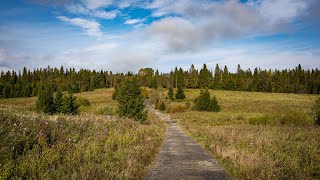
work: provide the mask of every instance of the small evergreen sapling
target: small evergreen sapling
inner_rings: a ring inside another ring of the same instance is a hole
[[[186,97],[183,90],[181,86],[179,86],[176,94],[176,99],[180,99],[181,100],[186,98]]]
[[[164,102],[162,101],[161,101],[159,106],[159,110],[163,111],[166,110],[166,106]]]
[[[173,89],[174,88],[170,87],[168,93],[168,98],[172,101],[174,101],[174,94]]]
[[[69,94],[63,97],[63,101],[61,109],[61,112],[64,114],[74,115],[79,113],[78,110],[78,106],[75,101],[76,99],[76,97],[71,94]]]
[[[54,101],[54,105],[57,112],[60,113],[62,108],[63,102],[63,95],[61,91],[59,90],[58,90],[55,95]]]
[[[210,93],[209,93],[208,89],[204,90],[201,90],[200,94],[198,98],[196,98],[194,102],[195,106],[194,108],[199,111],[204,111],[219,112],[220,110],[220,106],[218,104],[217,100],[215,96],[211,99],[210,97]]]
[[[141,88],[139,79],[135,77],[130,77],[124,81],[122,85],[119,89],[119,93],[117,97],[118,102],[118,113],[120,116],[124,116],[130,118],[132,118],[137,121],[144,122],[147,118],[147,112],[144,105],[144,100],[141,94]]]
[[[41,87],[38,96],[38,98],[36,102],[36,109],[41,112],[43,112],[47,114],[52,114],[56,113],[56,108],[55,108],[53,92],[52,88],[48,87],[42,86],[42,89]]]

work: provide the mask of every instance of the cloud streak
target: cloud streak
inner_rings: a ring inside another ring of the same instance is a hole
[[[79,27],[80,27],[86,31],[87,35],[94,37],[101,37],[102,35],[102,31],[101,33],[100,27],[101,25],[95,21],[92,21],[80,18],[70,18],[63,16],[58,16],[57,18],[62,21],[69,23],[72,25]]]

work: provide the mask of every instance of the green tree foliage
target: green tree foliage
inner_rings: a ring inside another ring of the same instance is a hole
[[[208,67],[204,64],[203,68],[199,71],[192,66],[189,71],[183,71],[183,69],[177,67],[169,73],[159,73],[159,71],[154,72],[152,68],[145,68],[140,70],[138,76],[142,86],[154,88],[160,86],[167,88],[171,86],[176,87],[180,86],[190,88],[209,88],[229,90],[266,92],[320,94],[320,69],[303,69],[300,64],[295,69],[273,70],[263,70],[259,68],[243,70],[239,64],[235,73],[230,73],[227,66],[222,66],[222,69],[216,64],[213,79],[211,71],[208,70],[214,67]],[[45,82],[49,82],[53,84],[53,93],[58,89],[72,93],[87,91],[99,88],[119,86],[125,77],[136,76],[130,72],[126,74],[120,73],[114,73],[106,71],[99,71],[83,69],[77,71],[73,68],[54,68],[48,67],[37,69],[31,71],[24,68],[22,72],[10,71],[5,72],[1,71],[0,76],[0,97],[4,98],[25,97],[36,96],[42,88],[39,86]]]
[[[210,71],[208,69],[206,65],[207,64],[204,64],[202,69],[200,70],[199,79],[199,87],[202,88],[210,88],[212,84],[212,75]]]
[[[67,95],[63,97],[63,100],[61,109],[61,113],[65,114],[74,115],[79,113],[78,110],[79,107],[78,106],[76,103],[76,97],[71,94],[67,94]]]
[[[58,90],[55,95],[54,99],[54,103],[55,109],[57,112],[61,112],[62,111],[63,99],[63,95],[61,91],[59,90]]]
[[[159,106],[159,110],[163,111],[166,110],[166,106],[164,102],[162,101],[161,101]]]
[[[136,77],[130,77],[132,78],[127,78],[120,87],[119,90],[119,94],[117,98],[118,102],[118,113],[120,116],[124,116],[126,117],[135,119],[137,121],[143,122],[146,120],[147,116],[147,112],[144,105],[144,100],[141,94],[141,90],[140,83],[139,79]]]
[[[204,90],[201,90],[199,97],[196,98],[194,102],[195,105],[194,108],[199,111],[204,111],[219,112],[220,110],[220,106],[218,104],[217,100],[215,96],[211,99],[210,97],[210,93],[209,93],[208,89]]]
[[[186,98],[186,97],[183,90],[181,86],[179,86],[177,90],[175,98],[181,100]]]
[[[312,108],[313,118],[314,116],[315,122],[318,126],[319,124],[320,126],[320,98],[318,98],[315,102],[315,103]]]
[[[50,86],[40,86],[43,88],[40,88],[37,101],[36,102],[36,109],[41,112],[52,115],[56,113],[71,114],[71,115],[78,114],[78,106],[75,101],[77,99],[72,94],[64,95],[63,94],[60,90],[58,90],[54,97],[54,94],[51,87],[50,89]]]
[[[118,94],[119,96],[119,91],[118,86],[115,86],[114,89],[112,96],[113,101],[114,100],[117,100]]]
[[[56,110],[54,102],[54,98],[52,88],[51,88],[47,86],[42,86],[42,87],[39,92],[37,101],[36,102],[36,107],[38,111],[43,112],[47,114],[52,114],[56,113]]]
[[[168,92],[168,96],[169,100],[174,101],[174,94],[173,89],[174,88],[170,87]]]

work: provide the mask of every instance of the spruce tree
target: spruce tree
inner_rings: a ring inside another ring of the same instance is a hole
[[[71,94],[67,94],[69,95],[65,95],[63,98],[61,110],[62,113],[65,114],[74,115],[79,113],[78,108],[79,108],[75,101],[76,99],[76,97]]]
[[[42,86],[42,87],[39,92],[37,101],[36,102],[36,107],[38,111],[43,112],[47,114],[54,114],[56,111],[54,103],[53,91],[52,88],[51,88],[47,86]]]
[[[131,78],[126,79],[120,87],[119,90],[119,94],[117,98],[118,102],[118,113],[120,116],[124,116],[129,118],[133,118],[135,120],[140,122],[144,122],[147,118],[147,112],[144,105],[144,100],[141,94],[141,88],[140,83],[138,78],[134,77],[129,77]]]
[[[54,100],[54,104],[55,108],[58,113],[62,112],[63,100],[63,95],[61,91],[59,90],[58,90],[55,95]]]
[[[195,102],[195,104],[194,108],[199,111],[204,111],[219,112],[220,110],[220,106],[218,104],[217,100],[215,96],[211,99],[210,97],[210,93],[209,93],[208,89],[204,90],[201,90],[199,97],[195,99],[194,104]]]
[[[181,100],[186,98],[186,97],[183,90],[181,86],[179,86],[177,91],[176,96],[176,97],[174,98],[179,99]]]
[[[170,87],[168,93],[168,98],[172,101],[174,101],[174,94],[173,89],[174,88]]]

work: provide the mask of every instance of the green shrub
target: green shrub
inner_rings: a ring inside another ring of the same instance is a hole
[[[54,104],[56,112],[60,112],[63,110],[61,110],[63,103],[63,95],[61,91],[59,90],[58,90],[55,95],[54,100]]]
[[[118,100],[117,99],[119,93],[118,86],[115,86],[114,89],[112,96],[113,101],[114,100]]]
[[[39,91],[38,98],[36,101],[36,108],[39,112],[43,112],[47,114],[52,114],[56,113],[56,108],[54,103],[54,99],[53,92],[52,88],[47,85],[42,85]]]
[[[166,110],[166,107],[164,102],[162,101],[161,101],[159,106],[159,110],[163,111]]]
[[[207,88],[206,90],[202,90],[200,91],[200,95],[195,99],[194,104],[195,104],[194,109],[200,111],[204,111],[219,112],[220,110],[220,106],[218,104],[217,100],[215,96],[211,99],[210,96],[210,94]]]
[[[176,96],[175,98],[181,100],[185,99],[186,97],[183,90],[181,86],[179,86],[177,91]]]
[[[171,86],[168,91],[168,96],[169,100],[174,101],[174,94],[173,89]]]
[[[91,104],[89,100],[85,98],[81,97],[77,97],[75,101],[76,105],[77,103],[77,106],[81,107],[79,106],[86,106],[84,107],[89,106],[91,105]]]
[[[141,94],[141,90],[140,83],[139,79],[136,77],[130,77],[125,80],[119,89],[119,94],[117,98],[118,102],[118,113],[120,116],[124,116],[126,117],[135,119],[137,121],[143,122],[146,120],[147,116],[147,112],[145,109],[144,104],[144,100]]]
[[[63,101],[61,109],[61,113],[65,114],[74,115],[79,113],[78,109],[79,107],[75,102],[77,98],[71,94],[69,94],[63,97]]]

